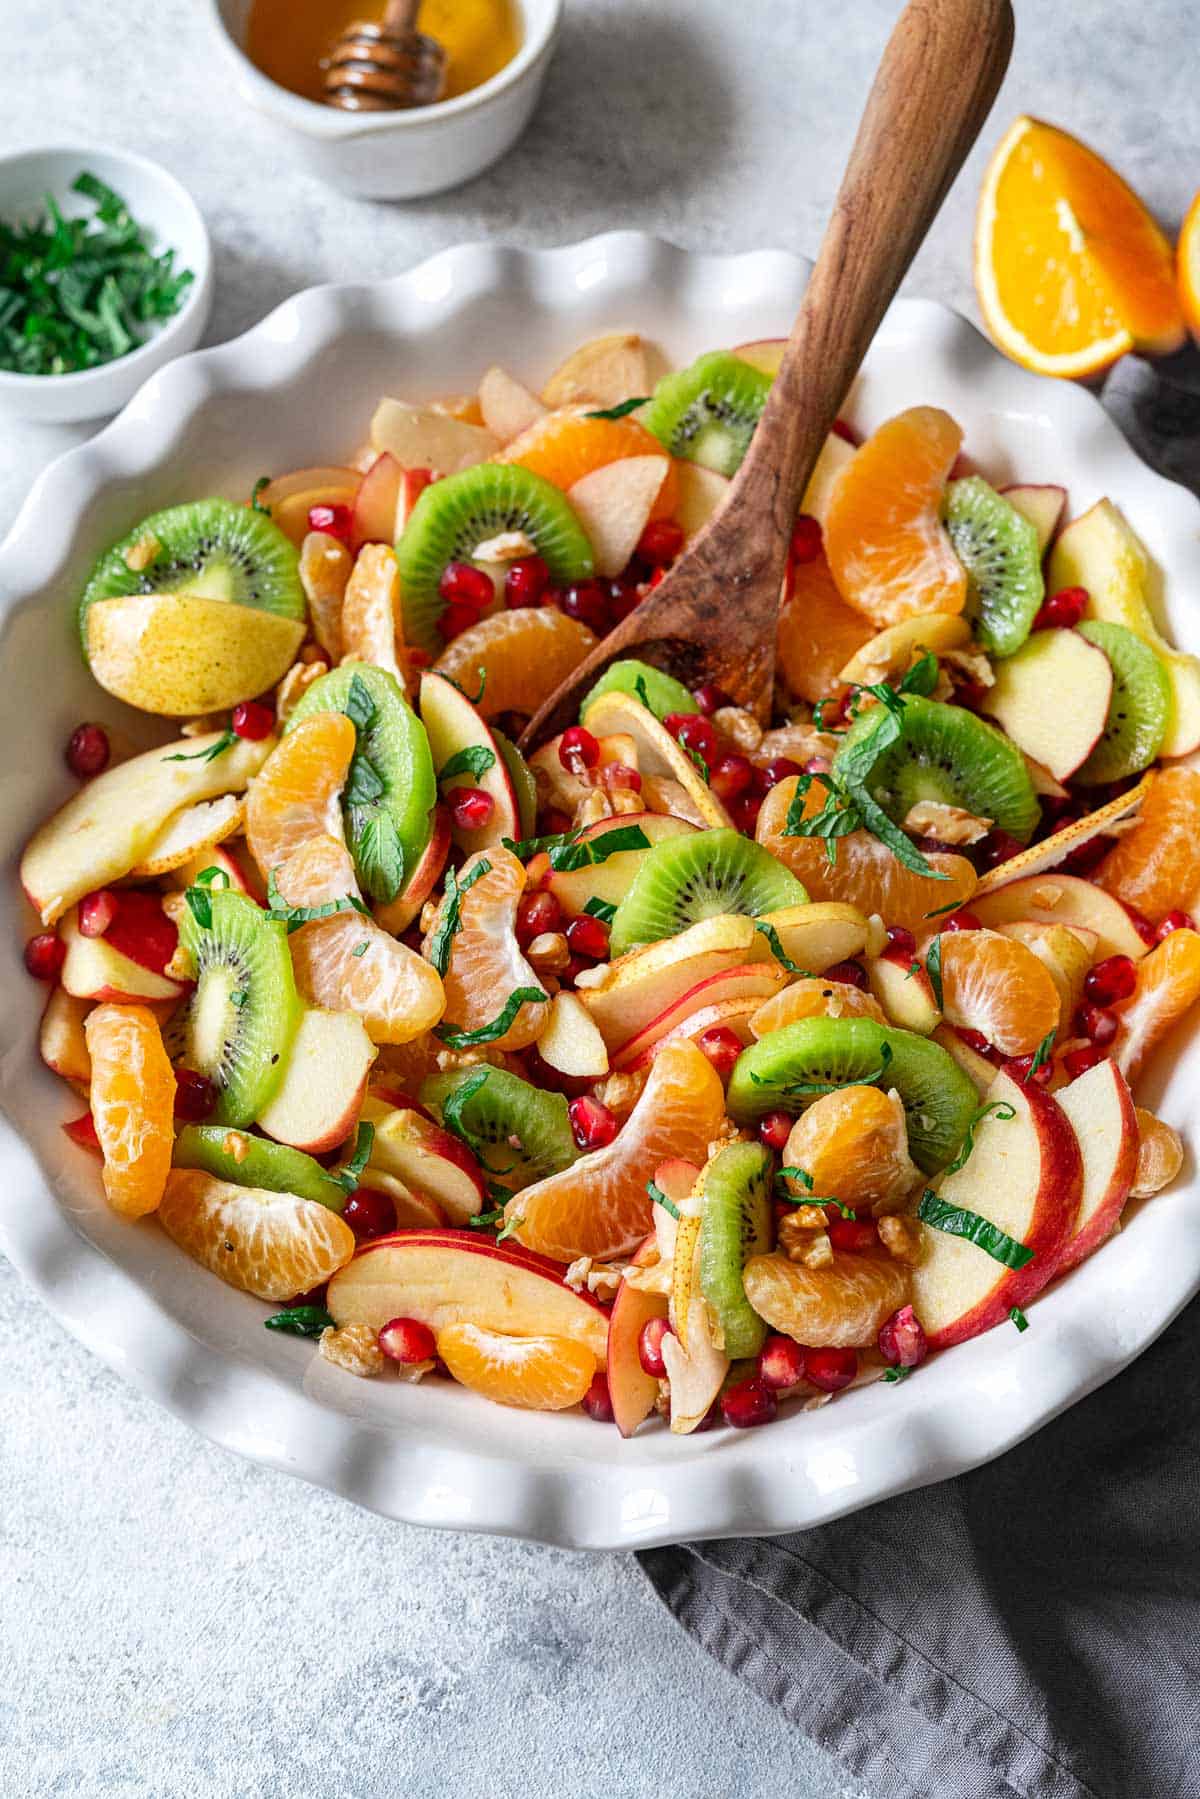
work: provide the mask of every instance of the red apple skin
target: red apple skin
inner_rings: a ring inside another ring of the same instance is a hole
[[[352,547],[356,551],[368,542],[392,543],[403,472],[398,460],[386,451],[377,456],[363,476],[354,502],[352,524]]]
[[[410,1093],[373,1081],[369,1088],[368,1098],[378,1100],[395,1109],[412,1111],[436,1124],[436,1121],[426,1107]]]
[[[609,1328],[606,1371],[614,1420],[622,1437],[629,1438],[654,1409],[658,1394],[658,1381],[642,1368],[639,1355],[639,1339],[643,1326],[653,1318],[668,1316],[668,1301],[666,1295],[644,1292],[621,1282],[613,1305]],[[652,1234],[644,1240],[633,1258],[633,1266],[643,1267],[657,1256],[656,1237]]]
[[[611,1066],[616,1071],[644,1065],[647,1051],[702,1009],[707,1009],[725,1001],[744,998],[751,1001],[748,1016],[785,984],[787,977],[769,963],[742,965],[710,975],[683,994],[611,1056]]]
[[[311,1140],[299,1141],[294,1138],[288,1139],[290,1146],[312,1155],[319,1155],[337,1148],[347,1141],[358,1120],[366,1094],[370,1070],[364,1072],[362,1080],[355,1092],[349,1099],[342,1115]]]
[[[178,939],[178,930],[164,912],[158,895],[139,889],[119,889],[116,894],[117,906],[115,915],[103,938],[109,946],[130,960],[160,975],[174,954]]]
[[[613,1064],[614,1070],[637,1072],[649,1069],[656,1057],[668,1043],[685,1038],[695,1041],[708,1030],[721,1026],[733,1029],[747,1047],[755,1041],[749,1022],[762,1003],[759,999],[734,1000],[721,1001],[704,1007],[674,1025],[667,1033],[651,1044],[633,1062],[626,1062],[624,1056]]]
[[[1136,1174],[1139,1134],[1134,1101],[1127,1080],[1112,1060],[1099,1064],[1079,1080],[1089,1079],[1104,1069],[1103,1077],[1112,1080],[1115,1104],[1121,1115],[1121,1136],[1119,1149],[1109,1171],[1109,1178],[1102,1194],[1085,1220],[1083,1195],[1072,1232],[1063,1247],[1054,1274],[1061,1274],[1076,1266],[1110,1237],[1116,1228]]]

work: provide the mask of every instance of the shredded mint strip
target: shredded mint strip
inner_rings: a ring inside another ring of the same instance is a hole
[[[1033,1077],[1049,1060],[1052,1054],[1056,1031],[1052,1028],[1041,1041],[1035,1053],[1030,1067],[1024,1078],[1023,1084],[1027,1084]]]
[[[348,1197],[355,1192],[370,1158],[374,1143],[375,1127],[370,1121],[360,1121],[357,1131],[354,1152],[349,1162],[339,1169],[331,1171],[331,1178]]]
[[[470,1228],[493,1228],[504,1218],[504,1205],[500,1205],[492,1209],[482,1213],[470,1216],[467,1221]]]
[[[469,745],[452,755],[441,769],[438,778],[440,784],[454,777],[466,774],[477,780],[485,774],[495,765],[496,759],[495,753],[484,745]]]
[[[235,732],[227,728],[218,739],[205,748],[194,752],[178,753],[162,758],[168,762],[185,762],[189,760],[199,760],[205,763],[210,763],[231,748],[238,741]]]
[[[937,1006],[940,1011],[944,1009],[942,972],[942,937],[940,933],[933,938],[929,946],[926,957],[926,968]]]
[[[681,1216],[680,1209],[663,1191],[654,1180],[650,1179],[646,1184],[646,1191],[653,1203],[659,1205],[675,1220],[679,1220]]]
[[[586,412],[585,416],[592,419],[617,420],[627,417],[636,410],[648,404],[650,396],[630,397],[610,408]]]
[[[255,483],[252,490],[250,505],[251,509],[267,517],[271,517],[271,508],[261,504],[259,497],[263,490],[270,486],[270,476],[261,476]]]
[[[593,897],[585,904],[584,913],[596,917],[603,923],[610,924],[615,916],[617,909],[615,905],[598,897]]]
[[[1009,1318],[1020,1334],[1029,1329],[1029,1321],[1027,1317],[1019,1307],[1014,1306],[1010,1309]]]
[[[325,1329],[335,1327],[335,1321],[328,1311],[319,1306],[307,1305],[285,1309],[265,1320],[264,1325],[267,1329],[309,1339],[319,1338]]]
[[[896,1384],[908,1378],[914,1370],[911,1366],[898,1366],[887,1369],[881,1378],[885,1383]]]
[[[448,968],[453,940],[461,925],[461,898],[476,882],[491,871],[491,863],[485,858],[474,865],[463,881],[459,882],[453,869],[448,867],[445,878],[444,900],[439,921],[430,942],[428,958],[439,975],[444,976]]]
[[[781,1182],[787,1179],[793,1179],[802,1186],[808,1193],[812,1193],[814,1185],[813,1178],[807,1170],[797,1166],[785,1166],[780,1169],[776,1178]]]
[[[436,1026],[434,1034],[451,1049],[463,1049],[492,1042],[504,1036],[512,1026],[523,1003],[547,1002],[550,996],[538,987],[519,987],[511,993],[501,1013],[490,1023],[472,1031],[463,1031],[442,1025]]]
[[[368,908],[355,896],[349,894],[316,906],[290,906],[280,893],[277,884],[277,870],[273,869],[268,874],[268,918],[285,923],[289,935],[306,923],[352,910],[369,917]],[[361,949],[351,953],[362,954],[368,946],[365,942]]]
[[[624,826],[611,829],[589,839],[572,841],[553,848],[548,852],[551,869],[557,872],[568,872],[590,865],[600,865],[615,854],[625,851],[650,847],[650,841],[641,826]]]
[[[944,1172],[948,1175],[956,1172],[965,1165],[974,1149],[975,1132],[980,1123],[990,1114],[1003,1121],[1012,1120],[1016,1115],[1014,1108],[1005,1101],[986,1103],[976,1111],[968,1126],[958,1153]]]
[[[924,1223],[947,1234],[968,1240],[1007,1267],[1017,1271],[1033,1259],[1034,1251],[1011,1237],[997,1226],[973,1211],[958,1207],[942,1199],[930,1189],[926,1188],[916,1214]]]
[[[788,957],[783,948],[776,929],[766,920],[758,919],[754,921],[754,930],[764,936],[774,958],[786,972],[797,975],[803,975],[807,972]]]

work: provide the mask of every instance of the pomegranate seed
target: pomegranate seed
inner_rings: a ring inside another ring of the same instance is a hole
[[[567,944],[572,956],[586,956],[598,961],[606,958],[609,952],[610,926],[601,918],[585,913],[573,918],[566,931]]]
[[[969,678],[956,680],[954,697],[963,707],[972,711],[979,711],[989,691],[983,684]]]
[[[764,1114],[758,1123],[757,1130],[760,1141],[767,1147],[776,1151],[782,1151],[790,1135],[794,1120],[791,1114],[781,1109],[775,1109]]]
[[[958,1036],[965,1045],[979,1055],[991,1057],[992,1046],[989,1040],[980,1031],[964,1027],[958,1029]]]
[[[638,1339],[638,1354],[640,1364],[645,1373],[655,1378],[666,1378],[666,1368],[661,1346],[663,1338],[670,1333],[670,1325],[667,1316],[650,1318],[642,1327]]]
[[[717,710],[735,704],[732,698],[722,687],[709,682],[694,690],[693,696],[698,711],[708,717]]]
[[[1197,924],[1189,913],[1180,909],[1173,909],[1165,915],[1155,930],[1155,939],[1158,943],[1175,931],[1180,929],[1197,930]]]
[[[406,645],[406,653],[409,663],[415,668],[424,668],[429,667],[434,659],[429,651],[419,647]]]
[[[542,600],[550,581],[549,567],[542,557],[534,555],[514,560],[508,567],[505,579],[505,602],[507,607],[513,609],[525,607],[538,606]]]
[[[1114,844],[1115,838],[1101,834],[1088,840],[1074,848],[1064,857],[1062,865],[1064,871],[1086,878],[1098,867]]]
[[[763,772],[768,788],[775,786],[792,776],[797,776],[804,772],[801,764],[786,756],[771,758]]]
[[[640,605],[643,595],[638,585],[617,577],[608,583],[610,611],[615,622],[619,623],[631,614]]]
[[[410,1317],[397,1317],[386,1323],[378,1333],[379,1346],[385,1355],[399,1364],[406,1365],[436,1359],[436,1341],[433,1331],[423,1322]]]
[[[455,560],[447,564],[439,579],[438,587],[441,598],[449,605],[455,604],[472,608],[478,613],[493,603],[494,591],[491,579],[485,572],[468,562]]]
[[[518,904],[515,927],[516,937],[520,946],[524,947],[539,935],[558,931],[562,917],[561,903],[552,892],[540,890],[522,896]]]
[[[1077,1048],[1066,1053],[1062,1059],[1063,1068],[1070,1080],[1074,1080],[1107,1058],[1107,1050],[1095,1044],[1085,1048]]]
[[[614,1415],[606,1374],[598,1370],[581,1402],[582,1410],[595,1421],[603,1423],[612,1423]]]
[[[482,789],[466,787],[452,789],[447,797],[452,821],[456,827],[467,831],[482,829],[489,823],[494,811],[494,801],[491,795]]]
[[[351,508],[344,504],[322,504],[311,506],[308,513],[308,527],[310,531],[322,532],[348,544],[353,532],[353,517]]]
[[[1078,624],[1085,612],[1090,598],[1089,591],[1082,587],[1069,587],[1057,591],[1048,597],[1034,618],[1032,629],[1037,630],[1047,628],[1070,628]]]
[[[736,1428],[753,1428],[770,1423],[777,1416],[778,1404],[774,1391],[758,1378],[752,1377],[724,1390],[720,1397],[720,1410],[726,1423]]]
[[[456,603],[452,603],[446,607],[437,622],[437,628],[444,640],[448,642],[479,622],[479,612],[472,606]]]
[[[1053,1077],[1053,1065],[1051,1061],[1044,1062],[1035,1072],[1033,1069],[1034,1055],[1031,1053],[1004,1061],[1002,1065],[1012,1078],[1023,1085],[1032,1080],[1033,1084],[1045,1088]]]
[[[645,563],[653,567],[669,564],[679,553],[684,543],[684,530],[675,520],[652,520],[646,525],[636,547],[636,554]]]
[[[832,763],[828,757],[818,755],[810,758],[803,764],[803,772],[810,775],[827,774],[831,771]]]
[[[65,753],[65,757],[69,770],[79,778],[88,778],[101,772],[108,764],[111,752],[107,733],[99,724],[85,723],[77,727],[69,740]]]
[[[711,763],[717,752],[717,734],[711,722],[700,713],[669,713],[663,720],[664,726],[682,747],[701,756],[706,763]]]
[[[618,1120],[612,1111],[603,1103],[585,1094],[569,1102],[568,1113],[577,1145],[584,1150],[592,1150],[602,1148],[613,1141],[618,1131]]]
[[[593,734],[581,726],[572,726],[564,732],[559,742],[558,757],[561,765],[568,773],[579,775],[599,762],[601,752],[599,743]]]
[[[983,859],[988,868],[999,866],[1022,852],[1025,846],[1008,833],[1001,830],[992,830],[983,841]]]
[[[878,1242],[876,1225],[870,1219],[854,1220],[838,1217],[828,1224],[828,1235],[832,1249],[856,1253],[870,1250]]]
[[[964,909],[952,913],[944,919],[940,927],[943,932],[975,931],[983,928],[982,921],[971,911]]]
[[[856,1351],[852,1349],[823,1347],[819,1348],[806,1348],[804,1352],[804,1375],[809,1382],[823,1391],[834,1393],[849,1385],[856,1377],[858,1364]]]
[[[539,818],[540,834],[547,835],[555,835],[567,833],[572,829],[572,819],[564,812],[555,808],[547,808],[541,813]]]
[[[893,1366],[914,1367],[922,1361],[929,1351],[925,1333],[910,1303],[900,1308],[885,1321],[878,1333],[878,1348],[885,1361]]]
[[[351,1228],[358,1242],[369,1241],[388,1234],[396,1228],[395,1206],[391,1197],[378,1189],[361,1186],[347,1200],[342,1212],[343,1219]]]
[[[1137,973],[1134,962],[1127,956],[1117,954],[1104,959],[1089,970],[1084,983],[1084,992],[1087,999],[1097,1006],[1104,1007],[1128,998],[1136,991]]]
[[[781,1391],[797,1385],[804,1378],[804,1352],[801,1346],[789,1337],[778,1334],[768,1336],[759,1355],[758,1380],[771,1391]]]
[[[1145,944],[1152,946],[1158,942],[1159,938],[1155,927],[1138,909],[1126,903],[1125,909],[1138,935]]]
[[[180,1067],[175,1070],[176,1090],[174,1104],[174,1114],[177,1119],[191,1123],[201,1123],[210,1116],[216,1104],[217,1092],[213,1082],[197,1071],[184,1067]]]
[[[612,623],[608,599],[600,582],[593,579],[570,585],[561,596],[560,608],[565,615],[581,622],[601,636],[607,633]]]
[[[1119,1019],[1114,1011],[1085,1002],[1077,1011],[1074,1021],[1074,1027],[1077,1033],[1088,1038],[1095,1044],[1102,1047],[1112,1042],[1118,1031]]]
[[[238,704],[233,710],[231,724],[234,734],[240,738],[249,741],[261,741],[271,733],[275,725],[275,714],[272,708],[260,701],[246,701]]]
[[[731,1027],[718,1025],[707,1030],[697,1039],[697,1046],[710,1062],[719,1075],[724,1077],[731,1073],[744,1048],[742,1041]]]
[[[92,1114],[88,1111],[76,1119],[65,1122],[62,1127],[65,1134],[76,1144],[98,1155],[103,1155]]]
[[[836,418],[831,427],[831,432],[857,448],[859,440],[851,426],[845,421],[840,418]]]
[[[824,971],[822,979],[852,985],[865,992],[869,989],[869,982],[865,971],[856,960],[844,960],[833,965]]]
[[[886,953],[896,960],[903,960],[906,964],[914,958],[916,949],[916,940],[914,934],[908,928],[900,926],[892,926],[887,929],[886,935],[888,948]]]
[[[31,937],[25,945],[24,959],[27,972],[36,979],[47,981],[57,980],[66,956],[66,946],[55,932],[44,932]]]
[[[734,801],[730,810],[733,821],[737,829],[750,837],[754,835],[763,797],[754,793],[747,793]]]
[[[738,753],[731,753],[718,758],[710,773],[710,784],[713,791],[726,805],[740,797],[751,783],[753,776],[753,766],[747,757]]]
[[[821,554],[823,543],[823,531],[818,520],[810,515],[800,514],[795,521],[791,537],[790,555],[794,563],[803,564],[812,562]]]
[[[595,964],[580,957],[571,957],[564,969],[560,972],[558,977],[561,985],[568,986],[573,985],[579,974],[586,968],[592,968]]]
[[[81,935],[91,938],[103,937],[114,920],[117,910],[117,897],[111,890],[100,889],[86,895],[80,900],[78,908],[78,927]]]
[[[642,778],[638,770],[624,763],[614,762],[603,765],[597,772],[602,786],[609,790],[624,788],[634,792],[641,792]]]

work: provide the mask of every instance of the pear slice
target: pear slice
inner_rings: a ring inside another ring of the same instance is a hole
[[[104,689],[141,710],[167,716],[187,716],[223,710],[274,686],[289,669],[305,636],[305,624],[257,608],[185,593],[131,595],[95,601],[87,608],[86,652],[93,675]]]

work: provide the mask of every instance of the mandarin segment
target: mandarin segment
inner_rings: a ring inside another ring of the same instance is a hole
[[[551,1335],[513,1337],[470,1323],[449,1324],[437,1333],[437,1353],[455,1380],[496,1403],[527,1409],[557,1411],[579,1404],[589,1388],[598,1364],[586,1343]]]
[[[246,810],[246,837],[251,852],[264,878],[317,835],[342,835],[339,799],[355,750],[357,735],[353,722],[344,712],[320,711],[302,720],[277,744],[250,786]]]
[[[169,1176],[157,1217],[168,1234],[186,1253],[232,1287],[277,1303],[320,1286],[351,1258],[355,1248],[354,1233],[339,1215],[320,1203],[285,1192],[240,1186],[214,1177],[200,1170],[174,1169]]]
[[[1025,943],[988,929],[950,932],[940,936],[940,974],[945,1018],[956,1028],[980,1032],[1004,1057],[1030,1054],[1059,1024],[1061,1008],[1059,990],[1049,969]]]
[[[792,694],[813,704],[832,693],[839,683],[839,671],[873,635],[871,623],[841,598],[823,551],[810,561],[792,565],[778,622],[777,656],[782,674]]]
[[[310,1004],[331,1010],[357,1013],[373,1043],[403,1045],[421,1036],[439,1022],[446,1004],[442,981],[428,961],[381,928],[374,920],[352,909],[304,924],[289,938],[297,989]]]
[[[1127,1081],[1133,1086],[1152,1053],[1200,998],[1200,932],[1188,928],[1171,931],[1137,966],[1137,980],[1133,996],[1118,1010],[1118,1030],[1112,1053]]]
[[[525,608],[496,613],[458,634],[434,664],[437,672],[447,675],[469,694],[481,715],[489,720],[509,711],[531,716],[560,683],[568,678],[596,645],[597,638],[585,625],[554,608]]]
[[[352,858],[344,842],[325,833],[312,838],[287,858],[274,872],[276,893],[286,906],[309,908],[360,896]]]
[[[883,1025],[887,1022],[882,1008],[874,995],[849,983],[815,976],[804,976],[796,979],[781,992],[765,1000],[749,1018],[749,1029],[756,1039],[812,1016],[841,1017],[868,1017]]]
[[[430,959],[441,944],[456,907],[459,923],[450,938],[443,975],[447,1027],[455,1032],[473,1032],[493,1025],[510,997],[518,988],[541,990],[541,981],[520,950],[515,931],[516,911],[527,879],[521,862],[507,849],[496,847],[469,857],[458,874],[455,893],[445,894],[423,943],[423,954]],[[510,1026],[501,1035],[487,1040],[492,1049],[519,1050],[534,1042],[545,1027],[549,1009],[547,1000],[522,1002]]]
[[[1136,823],[1120,839],[1101,864],[1094,877],[1097,885],[1156,922],[1176,906],[1194,915],[1200,906],[1200,770],[1182,767],[1160,769],[1142,804]]]
[[[158,1019],[146,1006],[103,1003],[90,1012],[82,1025],[91,1066],[90,1102],[94,1126],[104,1158],[103,1181],[106,1197],[113,1209],[126,1217],[140,1217],[159,1207],[170,1170],[174,1136],[175,1074],[164,1047]]]
[[[922,1177],[908,1154],[905,1112],[898,1095],[872,1086],[854,1085],[821,1096],[794,1124],[783,1152],[784,1167],[802,1167],[813,1181],[810,1190],[790,1178],[787,1186],[796,1198],[829,1196],[855,1208],[879,1205],[887,1209],[907,1195]]]
[[[566,491],[581,478],[608,464],[634,457],[663,457],[663,444],[632,417],[610,420],[589,417],[585,408],[566,408],[547,414],[510,443],[492,460],[519,463]],[[668,459],[666,475],[651,510],[651,518],[672,518],[680,498],[675,464]]]
[[[814,1267],[791,1261],[779,1253],[751,1258],[743,1273],[745,1291],[753,1307],[768,1324],[806,1346],[848,1348],[874,1346],[881,1325],[910,1298],[911,1270],[897,1260],[855,1253],[838,1253],[831,1264]]]

